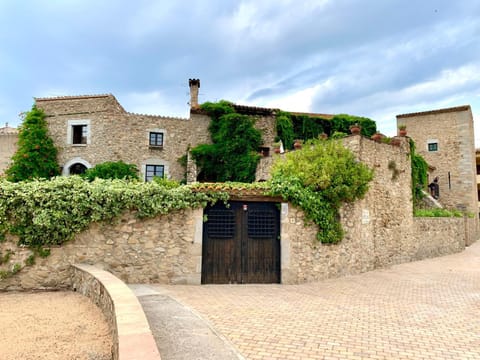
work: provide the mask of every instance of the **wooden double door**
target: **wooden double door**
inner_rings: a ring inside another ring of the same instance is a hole
[[[280,283],[281,264],[280,257],[280,212],[276,203],[262,202],[247,202],[231,201],[227,207],[221,202],[205,209],[206,221],[203,228],[202,266],[202,284],[255,283]]]

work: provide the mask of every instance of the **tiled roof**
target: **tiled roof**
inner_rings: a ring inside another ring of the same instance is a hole
[[[111,98],[115,101],[118,106],[122,111],[126,112],[122,105],[117,100],[114,95],[110,94],[92,94],[88,95],[84,95],[64,96],[48,97],[40,98],[36,98],[34,97],[35,102],[51,101],[68,100],[81,100],[85,99],[106,98]]]
[[[111,94],[93,94],[89,95],[82,95],[64,96],[46,97],[40,98],[34,97],[35,101],[45,101],[66,100],[85,99],[94,98],[111,97],[116,98]]]
[[[445,113],[463,111],[469,111],[470,109],[470,105],[465,105],[461,106],[455,107],[440,109],[421,112],[410,113],[397,115],[396,117],[399,118],[412,117],[417,116],[421,116],[435,114]]]

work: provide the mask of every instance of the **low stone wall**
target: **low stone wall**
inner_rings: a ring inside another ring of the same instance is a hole
[[[0,290],[58,289],[71,287],[71,264],[86,263],[108,271],[124,281],[130,283],[199,284],[201,276],[203,209],[188,209],[148,219],[138,219],[134,212],[126,212],[118,219],[112,223],[94,223],[85,231],[76,235],[75,239],[59,247],[52,247],[50,256],[44,259],[37,257],[35,265],[26,268],[13,277],[0,281]],[[15,253],[11,260],[10,267],[16,262],[22,264],[31,253],[30,249],[16,247],[17,238],[9,237],[9,241],[0,244],[0,252],[5,253],[7,249],[12,249]]]
[[[133,360],[137,359],[154,360],[160,360],[160,356],[153,336],[142,308],[136,297],[128,287],[122,282],[109,273],[91,266],[85,265],[73,265],[72,278],[72,287],[74,291],[77,291],[90,298],[103,312],[106,317],[110,327],[113,341],[112,358],[115,360]]]

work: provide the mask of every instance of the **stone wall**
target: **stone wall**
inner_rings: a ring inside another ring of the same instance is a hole
[[[85,231],[77,235],[74,240],[59,247],[52,247],[50,256],[44,259],[37,257],[35,266],[28,267],[15,276],[0,282],[0,290],[18,290],[35,288],[46,289],[71,287],[71,265],[81,263],[90,264],[109,271],[127,283],[146,283],[195,284],[200,283],[201,271],[202,237],[203,209],[176,212],[150,219],[138,220],[134,213],[125,213],[116,223],[94,223]],[[0,251],[4,254],[8,248],[14,250],[15,254],[10,263],[10,268],[16,262],[23,264],[30,253],[29,249],[15,247],[16,238],[10,237],[8,242],[0,244]]]
[[[1,176],[11,163],[11,158],[16,151],[17,147],[18,136],[17,131],[2,132],[2,129],[0,129],[0,174]]]
[[[358,159],[374,169],[375,176],[364,199],[344,206],[339,214],[346,233],[344,239],[337,245],[320,244],[316,239],[317,227],[304,225],[304,212],[284,202],[281,207],[281,269],[282,283],[289,284],[313,281],[333,277],[359,273],[400,263],[461,251],[466,243],[476,240],[476,235],[470,235],[473,220],[458,218],[423,219],[413,218],[412,213],[409,147],[406,138],[399,147],[375,142],[357,135],[347,138],[343,141],[356,155]],[[52,254],[46,259],[38,259],[36,264],[23,270],[16,275],[0,282],[0,290],[72,287],[70,264],[87,263],[106,270],[128,283],[199,284],[201,278],[203,213],[202,208],[177,212],[151,219],[138,220],[133,213],[125,213],[117,222],[110,224],[93,224],[84,232],[76,236],[75,240],[52,250]],[[27,249],[16,248],[14,238],[8,242],[0,244],[0,252],[11,248],[16,252],[9,265],[24,261],[31,252]]]

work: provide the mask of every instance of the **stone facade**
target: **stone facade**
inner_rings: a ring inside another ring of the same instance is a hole
[[[394,264],[462,251],[469,239],[476,239],[471,232],[471,218],[413,218],[410,171],[409,147],[406,139],[398,146],[378,143],[358,135],[344,139],[344,144],[353,151],[358,159],[374,169],[375,176],[364,199],[344,206],[341,210],[341,220],[346,233],[344,239],[337,245],[320,244],[316,239],[317,226],[305,226],[303,212],[287,203],[281,203],[281,283],[293,284],[358,273],[388,266]],[[70,264],[87,263],[109,271],[128,283],[199,284],[201,279],[203,222],[203,209],[196,209],[177,212],[151,219],[140,220],[132,213],[125,213],[115,224],[93,223],[88,230],[76,236],[75,240],[54,249],[47,259],[38,259],[35,265],[26,268],[16,275],[0,282],[0,290],[71,287],[71,277]],[[14,238],[0,245],[3,254],[7,248],[14,249],[15,255],[8,266],[12,266],[16,262],[23,263],[29,254],[30,250],[16,248]]]
[[[15,152],[17,148],[18,134],[18,130],[14,128],[10,127],[6,123],[5,127],[0,128],[0,174],[1,176],[11,163],[11,158]]]
[[[112,95],[69,97],[56,98],[36,99],[36,105],[46,111],[49,133],[58,149],[58,160],[63,169],[63,174],[68,175],[72,166],[76,164],[81,164],[87,168],[103,162],[121,160],[125,162],[135,164],[144,178],[147,165],[163,166],[165,176],[178,180],[185,178],[185,168],[178,162],[179,158],[187,154],[187,149],[200,143],[209,142],[208,127],[210,120],[207,116],[200,114],[193,114],[190,119],[185,119],[127,113]],[[86,140],[81,144],[72,143],[73,131],[74,126],[86,126]],[[162,146],[151,146],[149,140],[150,133],[157,133],[162,134]]]
[[[478,206],[475,163],[476,165],[473,122],[470,106],[461,106],[459,107],[409,114],[397,115],[397,124],[406,124],[408,135],[415,141],[417,153],[424,157],[427,162],[433,169],[429,175],[430,183],[437,176],[439,180],[440,194],[440,202],[448,208],[453,208],[478,213]]]

